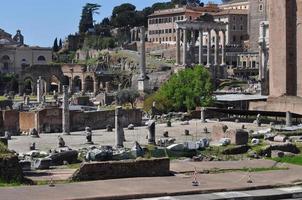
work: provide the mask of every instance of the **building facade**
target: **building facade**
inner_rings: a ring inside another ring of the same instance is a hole
[[[249,0],[249,21],[248,25],[249,33],[249,51],[254,52],[259,52],[259,47],[258,43],[260,30],[260,25],[262,21],[268,21],[269,16],[268,13],[269,6],[267,0]]]
[[[191,21],[195,20],[205,13],[215,13],[219,11],[218,5],[214,4],[210,4],[203,7],[191,7],[187,6],[181,7],[176,7],[172,9],[162,10],[155,11],[153,14],[149,15],[148,20],[148,42],[159,43],[176,44],[176,22],[181,21]]]
[[[217,13],[213,14],[215,21],[219,22],[223,22],[227,24],[226,37],[226,44],[229,45],[238,45],[243,46],[245,40],[248,40],[248,12],[245,10],[224,10]]]
[[[220,9],[227,10],[231,9],[234,10],[249,10],[249,4],[248,0],[231,0],[231,1],[224,3],[220,5],[219,6]]]
[[[19,29],[13,39],[11,35],[0,30],[0,73],[15,73],[19,74],[22,70],[29,66],[34,65],[40,65],[47,64],[52,62],[52,48],[45,48],[41,47],[24,45],[24,38]]]

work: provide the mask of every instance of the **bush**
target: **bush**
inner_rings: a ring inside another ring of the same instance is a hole
[[[194,109],[199,106],[209,106],[213,103],[214,99],[212,95],[213,91],[213,87],[210,73],[203,67],[198,65],[193,68],[186,69],[174,75],[164,84],[161,87],[156,93],[150,96],[146,99],[144,108],[146,111],[150,109],[154,100],[156,103],[156,107],[159,111],[163,112],[176,111],[185,111]]]
[[[122,105],[123,104],[130,103],[132,107],[133,108],[134,108],[134,104],[137,98],[140,96],[137,90],[129,89],[124,89],[120,91],[119,90],[116,96],[116,100],[118,104]]]

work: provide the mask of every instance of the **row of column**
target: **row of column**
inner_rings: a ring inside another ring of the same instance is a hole
[[[226,40],[225,32],[224,30],[218,31],[220,30],[214,30],[215,36],[215,44],[214,59],[214,63],[211,62],[211,49],[212,51],[211,42],[211,33],[213,29],[206,29],[208,37],[207,42],[207,66],[211,66],[212,64],[216,66],[220,64],[218,63],[219,57],[219,32],[223,33],[222,34],[221,41],[222,46],[221,49],[221,65],[225,66],[226,62],[225,64],[226,50],[225,52]],[[188,30],[186,29],[182,29],[183,33],[183,49],[182,58],[183,62],[182,65],[185,66],[188,64],[187,61],[188,52],[187,49]],[[181,52],[180,43],[181,39],[180,32],[180,28],[176,29],[176,65],[181,65],[180,60]],[[198,30],[199,36],[199,47],[198,62],[201,66],[203,63],[203,30]],[[194,50],[195,44],[195,30],[191,30],[192,32],[192,41],[193,49]],[[195,54],[193,50],[192,52],[195,59]]]

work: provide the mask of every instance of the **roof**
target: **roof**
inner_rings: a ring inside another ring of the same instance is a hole
[[[248,10],[236,9],[229,9],[227,10],[223,10],[219,12],[215,13],[211,14],[215,16],[228,15],[248,15]]]
[[[185,6],[178,8],[174,8],[162,10],[158,10],[156,11],[152,14],[147,17],[150,17],[156,16],[169,15],[182,13],[189,12],[193,12],[202,14],[203,13],[208,12],[212,13],[217,12],[220,10],[217,5],[208,5],[204,7],[195,7]]]
[[[216,95],[217,102],[218,101],[224,101],[228,102],[237,101],[244,101],[261,100],[267,100],[268,97],[267,96],[257,95],[253,95],[237,94],[228,94],[226,95]]]
[[[241,3],[248,3],[248,0],[231,0],[228,2],[226,2],[221,5],[224,5],[232,4]]]

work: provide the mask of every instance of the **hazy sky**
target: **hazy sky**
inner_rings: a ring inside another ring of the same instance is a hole
[[[105,17],[110,16],[112,11],[113,7],[125,3],[130,3],[136,6],[138,10],[151,5],[156,2],[166,2],[170,0],[1,0],[0,9],[1,7],[0,16],[0,28],[14,35],[17,29],[20,29],[25,38],[25,43],[31,45],[52,46],[55,37],[64,39],[69,33],[75,33],[78,29],[78,25],[83,5],[87,3],[97,3],[101,5],[100,14],[95,16],[95,20],[99,22]],[[219,2],[219,0],[214,0],[214,2]],[[207,0],[203,1],[207,3]]]

